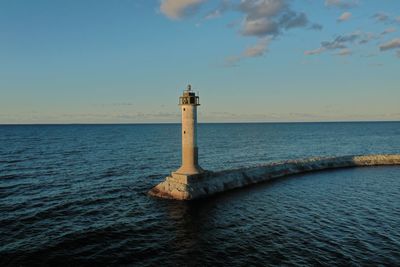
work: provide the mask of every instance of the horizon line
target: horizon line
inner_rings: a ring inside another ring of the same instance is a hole
[[[330,121],[236,121],[238,122],[232,121],[210,122],[198,122],[198,124],[281,124],[312,123],[370,123],[393,122],[400,122],[400,120],[336,120]],[[44,125],[42,126],[53,125],[58,126],[65,125],[65,126],[72,125],[144,125],[167,124],[181,124],[181,122],[80,122],[74,123],[76,122],[68,123],[58,122],[56,123],[0,123],[0,126],[33,126],[38,125],[36,126]]]

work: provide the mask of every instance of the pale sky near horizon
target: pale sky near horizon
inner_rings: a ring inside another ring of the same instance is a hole
[[[199,122],[283,121],[327,121],[400,120],[400,0],[188,0],[68,0],[0,0],[0,124],[11,123],[125,123],[148,122],[179,122],[178,97],[189,82],[200,94]]]

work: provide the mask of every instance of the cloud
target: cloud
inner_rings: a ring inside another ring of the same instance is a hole
[[[305,55],[317,55],[323,53],[325,50],[326,52],[326,49],[322,47],[312,50],[309,50],[304,52]]]
[[[381,34],[382,35],[384,35],[392,33],[397,31],[396,28],[392,27],[390,28],[388,28],[384,30]]]
[[[238,9],[243,13],[247,14],[248,19],[257,19],[263,17],[273,17],[277,15],[288,8],[287,1],[285,0],[241,0]]]
[[[182,18],[196,11],[200,4],[201,4],[207,0],[162,0],[161,3],[160,7],[160,11],[169,18],[172,19],[177,20]]]
[[[331,51],[336,52],[334,55],[344,56],[348,56],[353,54],[351,47],[357,45],[364,45],[372,41],[377,40],[381,40],[384,36],[397,31],[395,27],[390,27],[379,33],[373,33],[369,32],[357,31],[349,34],[336,36],[333,40],[321,42],[320,47],[315,49],[305,51],[304,54],[309,56],[322,54],[322,53]],[[382,44],[379,47],[380,51],[385,51],[387,50],[400,48],[400,38],[397,38]],[[374,18],[379,21],[393,21],[387,14],[381,12],[375,14]]]
[[[394,39],[385,43],[380,45],[380,51],[385,51],[393,49],[400,48],[400,38],[395,38],[397,39]]]
[[[259,19],[252,20],[254,19],[248,20],[246,19],[242,26],[241,34],[247,36],[257,36],[262,37],[268,35],[277,35],[279,32],[279,27],[278,23],[268,18],[259,18]]]
[[[350,49],[346,48],[343,48],[345,49],[341,49],[337,54],[336,52],[336,55],[341,56],[348,56],[352,54],[352,51]]]
[[[382,63],[370,63],[369,66],[376,67],[382,67],[385,65]]]
[[[339,8],[346,9],[354,7],[358,5],[358,1],[356,0],[325,0],[325,5],[329,7],[335,7]]]
[[[361,34],[359,32],[355,32],[347,35],[340,35],[336,37],[333,41],[325,41],[321,43],[321,46],[329,50],[339,49],[343,49],[346,48],[347,43],[351,43],[359,39]]]
[[[380,37],[380,36],[373,33],[363,33],[360,38],[359,42],[357,43],[362,44],[366,44],[373,40],[379,39]]]
[[[224,62],[224,66],[227,67],[235,67],[237,66],[239,62],[242,58],[241,56],[229,56],[225,58]]]
[[[400,23],[400,15],[399,17],[395,17],[391,15],[384,12],[377,12],[371,17],[377,22],[388,24],[396,24]]]
[[[338,22],[342,22],[346,21],[350,19],[352,15],[352,13],[348,12],[344,12],[337,20]]]
[[[268,46],[271,40],[271,38],[262,38],[264,39],[260,39],[258,43],[255,44],[255,45],[248,48],[244,51],[243,56],[248,57],[258,57],[264,55],[268,48]]]
[[[336,121],[340,120],[347,121],[358,121],[362,120],[366,121],[375,120],[398,120],[400,117],[400,113],[365,113],[361,114],[357,113],[346,113],[339,109],[333,109],[324,107],[324,110],[319,110],[312,113],[290,112],[291,111],[279,113],[274,112],[256,113],[243,113],[214,111],[204,112],[205,113],[199,112],[204,121],[232,121],[236,122],[241,121],[259,121],[263,122],[270,121],[277,121],[281,122],[288,121]]]
[[[204,18],[207,19],[213,19],[221,17],[223,13],[224,13],[231,8],[232,8],[232,5],[229,0],[221,0],[221,1],[218,7],[215,9],[209,12]]]
[[[322,25],[315,23],[311,23],[305,13],[294,11],[291,7],[292,0],[242,0],[238,1],[228,0],[220,0],[220,5],[204,16],[204,19],[214,19],[219,17],[228,10],[236,11],[242,16],[241,23],[238,24],[240,35],[259,38],[257,42],[254,46],[248,48],[238,56],[230,56],[225,59],[225,65],[231,66],[235,66],[238,62],[244,58],[261,56],[266,52],[270,42],[287,31],[296,28],[305,28],[313,30],[322,30]],[[192,14],[198,9],[200,5],[208,0],[161,0],[160,11],[169,18],[177,20]],[[236,23],[229,25],[236,28]]]
[[[379,13],[375,13],[373,16],[374,19],[379,22],[385,22],[389,20],[390,19],[389,15],[385,14],[387,13],[381,12],[377,12]]]
[[[321,46],[318,48],[313,50],[309,50],[304,52],[305,55],[317,55],[322,53],[326,51],[341,50],[337,55],[351,55],[348,53],[346,54],[345,52],[349,45],[356,43],[361,44],[365,44],[369,42],[374,39],[379,38],[375,34],[362,32],[361,31],[357,31],[346,35],[340,35],[336,37],[331,41],[325,41],[321,42]]]
[[[221,17],[222,13],[219,9],[216,9],[207,14],[204,18],[207,19],[213,19]]]
[[[237,56],[232,56],[225,58],[224,66],[230,67],[237,66],[237,65],[243,58],[258,57],[263,56],[268,50],[268,46],[272,40],[274,38],[270,37],[263,37],[265,38],[260,38],[256,44],[247,48],[243,51],[241,55]]]
[[[243,14],[243,19],[238,32],[243,36],[256,37],[259,41],[253,46],[248,48],[238,56],[230,56],[225,59],[225,66],[236,66],[238,62],[245,58],[263,56],[268,50],[268,45],[277,37],[283,34],[290,29],[299,28],[306,28],[314,30],[321,30],[322,26],[318,24],[310,22],[306,14],[302,12],[296,12],[289,6],[290,0],[242,0],[236,5],[230,7]]]
[[[245,36],[252,36],[263,37],[269,35],[276,36],[280,34],[285,30],[301,27],[305,27],[309,25],[309,21],[305,13],[293,11],[290,7],[287,0],[242,0],[237,9],[245,15],[240,33]]]
[[[280,23],[283,27],[283,28],[287,30],[293,28],[303,27],[307,26],[309,22],[307,17],[305,13],[296,13],[292,11],[290,11],[286,13],[280,18]]]
[[[310,25],[310,29],[314,30],[318,30],[319,31],[323,29],[323,26],[322,25],[317,23],[314,23]]]
[[[372,17],[376,22],[380,22],[386,24],[399,24],[400,22],[400,16],[396,17],[392,16],[391,15],[384,12],[377,12],[379,13],[375,13]]]
[[[229,28],[234,28],[238,25],[240,25],[240,20],[236,20],[229,22],[226,26]]]

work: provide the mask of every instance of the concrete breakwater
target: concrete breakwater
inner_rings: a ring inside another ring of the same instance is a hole
[[[185,200],[190,200],[209,196],[218,193],[241,187],[266,181],[270,181],[278,178],[301,173],[331,169],[351,167],[390,165],[400,165],[400,154],[393,155],[376,155],[354,156],[330,157],[321,157],[298,160],[291,160],[243,168],[213,172],[206,172],[183,178],[169,176],[162,182],[150,190],[149,194],[153,196],[170,199]]]

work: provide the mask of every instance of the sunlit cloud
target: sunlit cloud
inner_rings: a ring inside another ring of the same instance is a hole
[[[381,34],[382,35],[384,35],[392,33],[397,31],[396,28],[392,27],[390,28],[388,28],[384,30]]]
[[[242,59],[248,57],[255,57],[264,55],[266,53],[268,45],[278,36],[282,35],[287,31],[294,28],[306,28],[314,30],[321,30],[322,26],[319,24],[310,22],[306,14],[302,12],[297,12],[292,9],[290,5],[290,1],[284,0],[260,0],[256,1],[252,0],[242,0],[236,9],[242,13],[244,17],[241,24],[239,32],[243,36],[255,37],[259,38],[258,42],[252,47],[246,49],[242,55],[236,57],[227,57],[228,61],[232,61],[232,58],[235,58],[235,64]]]
[[[199,6],[201,4],[207,0],[162,0],[161,3],[160,7],[160,11],[169,18],[172,19],[177,20],[182,18],[190,14],[195,12]]]
[[[265,55],[265,54],[268,50],[268,46],[272,40],[272,38],[270,37],[266,37],[259,39],[257,43],[256,44],[245,49],[241,55],[228,57],[225,60],[225,66],[232,67],[232,66],[236,66],[239,62],[240,61],[245,58],[255,57],[259,57]]]
[[[264,39],[260,39],[258,43],[248,48],[244,51],[244,56],[249,57],[256,57],[264,55],[264,54],[267,50],[269,42],[270,44],[271,38],[262,38]]]
[[[352,54],[352,51],[350,49],[346,48],[343,48],[345,49],[341,49],[338,53],[337,51],[336,55],[341,56],[348,56]]]
[[[385,51],[393,49],[400,48],[400,38],[395,38],[397,39],[394,39],[380,45],[380,51]]]
[[[241,16],[241,22],[236,21],[230,24],[230,28],[236,28],[241,36],[248,37],[254,37],[257,39],[254,45],[246,48],[239,54],[226,57],[224,63],[225,66],[237,66],[239,62],[246,58],[264,56],[268,51],[269,45],[289,30],[295,28],[300,28],[316,30],[322,30],[322,24],[311,22],[305,13],[294,10],[290,0],[242,0],[238,1],[228,0],[220,0],[218,4],[210,11],[201,17],[206,20],[219,18],[227,12],[238,12]],[[359,31],[348,34],[342,34],[338,35],[332,40],[322,41],[320,47],[305,51],[304,55],[317,55],[331,51],[333,55],[346,56],[352,55],[354,50],[355,45],[364,45],[369,43],[374,40],[378,40],[389,34],[396,32],[396,28],[389,27],[380,33],[375,33]],[[201,5],[208,0],[161,0],[160,9],[163,14],[169,18],[175,20],[185,18],[196,13]],[[325,6],[333,8],[347,9],[355,7],[360,5],[359,0],[324,0]],[[394,17],[387,13],[383,12],[376,12],[372,17],[375,21],[387,24],[392,24],[393,22],[400,21],[400,17]],[[343,11],[337,19],[338,23],[349,21],[353,16],[351,12],[347,11]],[[381,51],[385,51],[386,43],[380,46]]]
[[[303,53],[306,55],[317,55],[322,53],[327,50],[323,47],[321,47],[316,49],[310,50],[308,50]]]
[[[224,13],[230,10],[238,12],[242,15],[242,19],[241,23],[232,24],[232,27],[239,27],[239,32],[241,36],[254,37],[259,38],[253,46],[246,49],[241,55],[227,57],[225,61],[225,65],[234,66],[241,60],[248,57],[257,57],[265,54],[267,51],[268,44],[278,36],[282,35],[287,31],[294,28],[305,28],[313,30],[322,30],[322,25],[315,23],[311,23],[305,13],[296,11],[292,9],[290,0],[242,0],[238,2],[226,0],[222,0],[218,6],[213,10],[207,13],[203,18],[208,20],[221,17]],[[160,8],[162,13],[171,19],[181,19],[186,17],[191,14],[195,14],[199,6],[207,0],[162,0]]]
[[[309,20],[305,13],[293,11],[286,0],[266,0],[262,1],[246,0],[242,0],[238,8],[245,16],[242,25],[241,34],[247,36],[252,36],[263,37],[269,35],[275,36],[281,34],[285,30],[296,28],[305,27],[309,25]]]
[[[352,13],[348,12],[344,12],[337,20],[338,22],[342,22],[347,21],[352,17]]]

